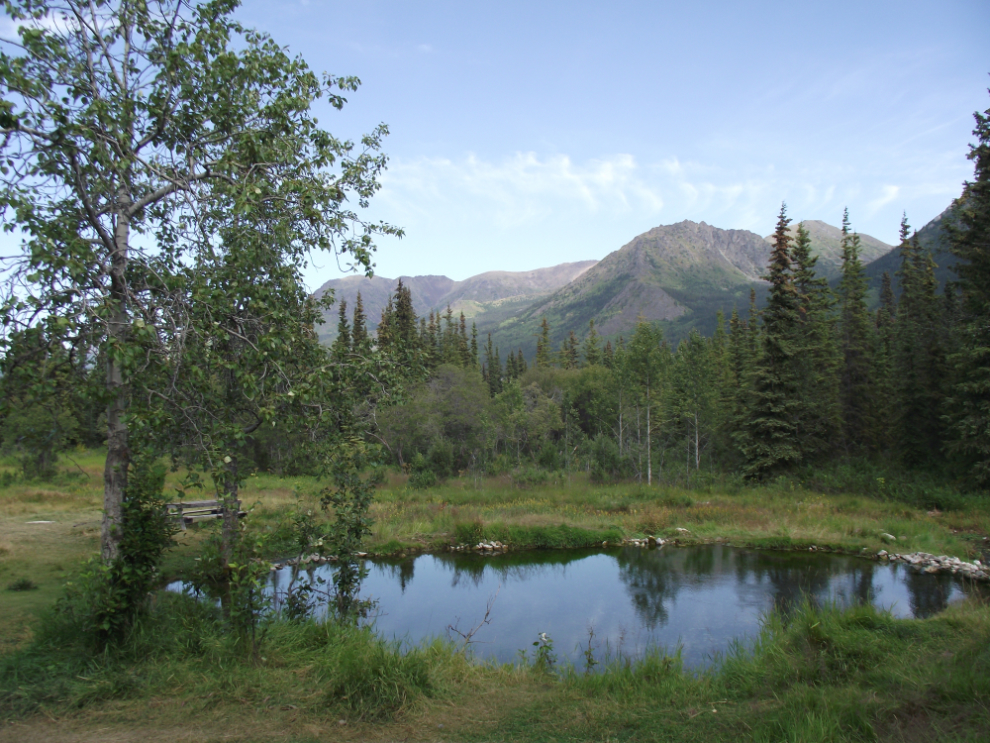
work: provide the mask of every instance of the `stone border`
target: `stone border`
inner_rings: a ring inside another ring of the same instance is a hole
[[[877,560],[905,564],[919,571],[932,574],[939,573],[950,573],[983,582],[990,582],[990,566],[983,565],[980,560],[975,560],[971,563],[959,558],[944,555],[936,556],[928,553],[918,552],[907,554],[891,554],[884,550],[880,550],[875,556]]]

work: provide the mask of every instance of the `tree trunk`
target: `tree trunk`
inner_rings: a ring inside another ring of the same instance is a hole
[[[651,417],[651,406],[650,389],[648,384],[647,389],[647,418],[647,462],[648,486],[652,485],[652,454]]]
[[[232,560],[238,532],[238,524],[240,507],[236,460],[232,460],[227,466],[224,479],[224,491],[222,509],[221,555],[223,568],[226,569]]]
[[[107,412],[107,453],[104,475],[104,507],[101,528],[101,553],[105,564],[117,559],[122,533],[122,512],[126,491],[129,460],[128,431],[124,417],[127,405],[127,397],[123,376],[122,361],[118,356],[126,342],[129,328],[126,276],[129,241],[129,216],[127,212],[131,200],[123,188],[118,194],[118,218],[114,233],[114,250],[111,256],[110,275],[110,294],[112,313],[108,324],[106,386],[109,397]]]
[[[696,411],[694,416],[695,430],[695,455],[696,471],[700,469],[699,435],[698,418]]]
[[[622,395],[620,388],[619,395],[619,454],[621,459],[623,452],[623,418]]]

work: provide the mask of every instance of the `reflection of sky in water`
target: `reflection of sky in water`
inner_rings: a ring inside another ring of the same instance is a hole
[[[760,616],[776,605],[785,608],[807,596],[818,602],[834,601],[842,605],[870,601],[900,617],[927,616],[964,597],[967,588],[952,576],[920,574],[902,565],[886,565],[844,556],[783,552],[757,552],[717,545],[688,548],[579,550],[519,553],[489,557],[469,555],[425,555],[398,562],[368,563],[369,573],[362,586],[360,596],[378,601],[376,628],[383,637],[417,644],[423,638],[447,635],[446,627],[452,623],[465,633],[482,621],[489,600],[497,593],[488,624],[477,631],[473,648],[476,657],[508,662],[517,658],[519,649],[529,652],[540,631],[552,637],[558,657],[581,665],[590,627],[594,628],[598,660],[607,653],[639,656],[650,646],[681,647],[687,666],[702,665],[737,638],[744,641],[758,633]],[[285,591],[291,572],[285,568],[274,575],[276,590]],[[323,566],[314,572],[330,582],[331,569]]]

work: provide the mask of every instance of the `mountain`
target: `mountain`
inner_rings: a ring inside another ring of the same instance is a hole
[[[771,247],[758,234],[743,230],[726,230],[685,220],[677,224],[657,227],[638,236],[618,250],[611,253],[580,277],[511,318],[477,317],[480,332],[492,332],[494,340],[504,349],[520,348],[530,357],[535,349],[535,338],[544,315],[549,322],[555,347],[572,329],[580,338],[584,335],[592,317],[602,335],[615,336],[630,333],[640,315],[648,320],[675,321],[680,318],[695,322],[699,313],[710,314],[713,325],[716,308],[747,303],[749,287],[759,282],[766,268]]]
[[[450,307],[476,321],[481,338],[490,332],[503,357],[517,348],[532,359],[541,321],[545,316],[550,324],[554,349],[573,331],[581,340],[586,335],[590,319],[594,319],[599,332],[606,337],[630,336],[639,316],[662,323],[666,337],[674,344],[695,328],[707,336],[714,331],[718,309],[729,315],[735,306],[745,317],[751,289],[757,291],[757,303],[762,307],[767,285],[761,278],[766,273],[771,247],[770,239],[745,230],[723,229],[686,220],[676,224],[659,226],[638,236],[600,261],[581,261],[527,272],[491,271],[458,282],[443,276],[400,277],[411,290],[415,311],[420,315]],[[370,329],[374,328],[398,280],[382,278],[349,277],[327,281],[316,294],[331,290],[351,308],[360,289]],[[836,284],[841,265],[841,230],[816,219],[803,222],[810,235],[812,252],[819,256],[819,272]],[[887,270],[893,278],[900,265],[900,252],[867,235],[861,235],[861,255],[870,284],[872,303],[876,303],[882,273]],[[940,282],[953,277],[943,220],[951,217],[948,210],[917,232],[923,248],[935,252]],[[324,341],[331,341],[337,330],[334,311],[320,331]]]
[[[396,279],[381,277],[350,276],[325,282],[313,295],[318,298],[332,290],[336,302],[346,300],[348,307],[348,316],[352,314],[358,291],[362,296],[362,301],[370,332],[375,330],[382,313],[400,280],[409,288],[417,315],[427,315],[431,310],[442,311],[449,305],[456,315],[463,311],[469,319],[485,312],[495,316],[506,311],[513,311],[520,306],[527,306],[539,297],[547,295],[575,279],[597,263],[593,259],[522,272],[489,271],[458,282],[445,276],[403,276]],[[325,313],[325,321],[319,332],[322,341],[331,342],[336,336],[336,309]]]
[[[817,273],[831,280],[840,276],[842,253],[841,244],[842,234],[841,229],[818,220],[803,221],[805,229],[809,234],[812,253],[818,256]],[[859,235],[861,244],[860,256],[863,263],[867,264],[889,253],[892,247],[868,235]],[[797,235],[797,223],[792,223],[789,232],[795,240]],[[764,238],[772,246],[773,235]]]

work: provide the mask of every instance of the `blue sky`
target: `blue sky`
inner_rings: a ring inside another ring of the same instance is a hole
[[[320,114],[321,123],[336,134],[356,137],[383,121],[391,128],[385,147],[391,163],[369,215],[404,227],[405,239],[380,241],[376,272],[386,276],[437,273],[460,279],[489,269],[523,270],[574,260],[601,258],[648,228],[687,219],[770,234],[781,201],[787,201],[790,217],[839,223],[845,205],[857,231],[895,242],[902,210],[918,228],[946,207],[973,171],[966,157],[975,111],[989,108],[990,4],[982,0],[907,2],[517,2],[247,1],[238,13],[244,23],[267,32],[318,70],[359,76],[363,84],[343,112]],[[339,274],[332,260],[323,260],[307,274],[312,286]]]
[[[391,161],[367,216],[403,227],[407,236],[380,240],[375,269],[380,275],[445,274],[459,280],[487,270],[525,270],[576,260],[599,259],[650,228],[687,219],[770,234],[782,200],[793,219],[821,219],[837,226],[847,205],[854,229],[893,244],[903,210],[918,228],[945,209],[973,172],[967,157],[975,111],[990,108],[990,3],[985,0],[833,0],[829,2],[534,2],[403,2],[396,0],[245,0],[236,15],[246,25],[266,32],[317,71],[357,76],[364,82],[341,113],[323,104],[316,115],[337,136],[357,139],[383,121],[391,129],[384,148]],[[331,256],[318,256],[305,276],[311,289],[342,273]]]

